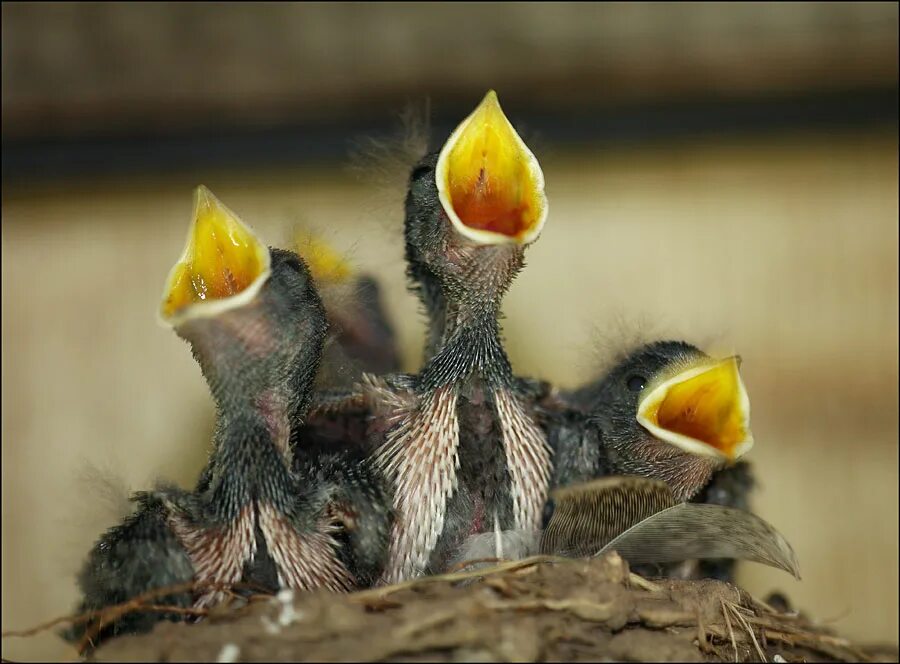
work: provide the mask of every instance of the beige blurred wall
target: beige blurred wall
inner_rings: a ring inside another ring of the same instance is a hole
[[[548,224],[506,300],[504,331],[515,369],[572,385],[589,377],[604,355],[630,335],[681,336],[719,352],[739,351],[752,401],[756,448],[750,453],[760,475],[757,510],[785,533],[800,554],[803,582],[761,566],[745,565],[741,580],[758,596],[780,588],[799,606],[852,638],[898,643],[898,168],[896,132],[876,132],[773,137],[724,142],[684,142],[577,154],[542,154],[551,208]],[[406,370],[416,369],[423,334],[415,301],[404,291],[399,191],[376,190],[331,167],[244,175],[209,173],[158,179],[89,181],[24,188],[4,185],[2,211],[2,628],[24,628],[72,610],[76,597],[73,574],[99,531],[115,522],[115,510],[87,472],[94,465],[129,489],[143,488],[159,476],[190,484],[202,464],[212,424],[212,405],[186,345],[154,321],[164,276],[181,249],[189,219],[192,187],[202,181],[273,244],[284,243],[289,225],[298,221],[321,231],[359,266],[380,276],[402,346]],[[4,658],[64,657],[66,649],[52,634],[28,640],[3,639]]]
[[[177,128],[207,131],[211,124],[255,127],[375,117],[427,92],[442,113],[456,103],[461,111],[488,88],[502,82],[502,98],[526,110],[568,112],[619,104],[703,97],[722,99],[897,86],[897,3],[882,2],[732,3],[702,2],[355,3],[3,2],[2,7],[2,138],[146,132],[169,133]]]

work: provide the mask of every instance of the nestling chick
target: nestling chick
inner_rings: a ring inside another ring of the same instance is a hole
[[[405,223],[407,273],[430,316],[426,360],[409,391],[396,396],[385,383],[371,390],[380,418],[394,422],[375,458],[396,484],[395,505],[399,513],[392,535],[389,571],[385,580],[397,581],[439,566],[447,550],[468,534],[492,528],[495,522],[520,528],[539,525],[540,511],[547,494],[550,469],[549,447],[519,393],[501,340],[498,319],[501,300],[523,263],[524,249],[538,237],[548,213],[541,169],[502,111],[492,90],[474,112],[459,125],[438,153],[426,156],[411,172]]]
[[[714,360],[695,347],[683,342],[666,341],[645,345],[629,355],[598,380],[561,398],[568,408],[556,410],[547,421],[550,438],[555,450],[554,485],[563,485],[585,481],[603,475],[637,475],[663,480],[671,486],[677,500],[691,499],[708,484],[714,472],[733,464],[753,446],[753,439],[749,427],[749,400],[739,373],[739,357]]]
[[[686,342],[664,341],[643,345],[624,358],[599,379],[557,399],[546,397],[543,423],[554,451],[554,486],[564,486],[610,475],[635,475],[666,481],[678,501],[690,500],[746,510],[753,480],[748,464],[739,460],[754,445],[749,426],[749,400],[738,370],[738,357],[717,361]],[[702,562],[701,575],[729,579],[733,573],[732,561]]]
[[[439,152],[425,156],[411,171],[406,207],[405,238],[410,287],[421,297],[429,317],[428,345],[424,367],[415,375],[366,376],[355,393],[317,403],[311,416],[312,429],[338,443],[352,440],[373,455],[374,465],[393,483],[398,519],[393,526],[388,568],[383,581],[396,581],[441,568],[446,553],[471,533],[491,528],[498,521],[506,527],[537,527],[549,486],[550,450],[521,393],[502,344],[498,317],[502,298],[522,264],[525,248],[538,237],[547,215],[541,168],[503,113],[494,92],[489,93],[475,111],[458,126]]]
[[[394,373],[400,371],[400,361],[393,329],[384,307],[378,282],[371,275],[357,273],[348,260],[320,236],[308,231],[297,230],[293,234],[292,247],[307,265],[326,310],[329,326],[329,337],[326,343],[316,385],[331,390],[349,388],[360,379],[362,372],[378,374]]]
[[[194,218],[184,254],[169,275],[160,315],[190,345],[217,405],[217,422],[213,451],[194,492],[165,486],[136,496],[138,511],[99,539],[80,576],[84,610],[98,609],[164,586],[192,582],[196,590],[160,600],[178,606],[206,607],[215,604],[232,585],[242,582],[273,591],[281,587],[342,590],[370,581],[381,572],[391,518],[390,495],[380,480],[354,459],[330,457],[311,458],[298,443],[292,424],[302,419],[308,405],[326,330],[325,313],[304,263],[292,252],[266,248],[246,225],[202,187],[196,191]],[[104,628],[102,635],[145,629],[167,614],[133,613]]]

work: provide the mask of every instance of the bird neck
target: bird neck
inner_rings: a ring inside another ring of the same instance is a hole
[[[273,436],[270,430],[270,423],[258,414],[249,412],[225,413],[219,412],[214,448],[208,465],[209,473],[208,491],[211,497],[209,503],[218,515],[224,518],[232,518],[252,500],[261,500],[284,507],[291,504],[291,484],[290,462],[282,446]]]
[[[439,279],[424,265],[407,256],[407,267],[408,289],[418,297],[424,308],[427,319],[427,335],[424,352],[424,360],[428,360],[438,352],[444,341],[444,333],[447,314],[447,301],[443,294]]]
[[[216,402],[217,418],[212,451],[209,462],[209,503],[220,518],[233,519],[249,502],[258,500],[275,506],[283,511],[289,509],[297,497],[291,471],[294,462],[291,432],[297,428],[309,404],[310,390],[315,364],[297,362],[284,374],[269,365],[276,364],[268,359],[259,361],[261,366],[226,372],[230,379],[216,380],[220,375],[209,370],[210,363],[200,362]]]
[[[639,475],[664,481],[670,486],[677,500],[682,501],[689,500],[708,484],[714,472],[721,467],[721,463],[711,458],[687,453],[677,449],[666,443],[654,440],[622,445],[608,440],[605,447],[606,457],[610,470],[617,474],[628,475]]]
[[[448,302],[448,310],[438,351],[426,363],[421,372],[420,385],[426,389],[434,389],[446,385],[460,383],[476,372],[492,388],[507,386],[512,382],[512,369],[502,344],[496,308],[461,307]]]
[[[244,309],[226,312],[214,318],[202,318],[189,321],[177,329],[178,334],[191,344],[192,351],[208,384],[217,409],[216,449],[224,448],[241,438],[241,428],[235,430],[232,421],[240,423],[256,419],[262,423],[275,447],[286,460],[290,461],[290,436],[292,427],[298,426],[308,407],[324,339],[324,329],[312,334],[302,325],[292,325],[290,320],[278,321],[266,317],[265,312],[251,305]]]
[[[437,248],[426,242],[424,246],[410,239],[407,230],[406,271],[410,290],[418,296],[424,307],[428,320],[428,334],[425,347],[425,362],[437,354],[464,328],[485,327],[484,323],[493,320],[495,326],[503,296],[524,263],[524,247],[512,244],[490,245],[478,245],[452,232]]]

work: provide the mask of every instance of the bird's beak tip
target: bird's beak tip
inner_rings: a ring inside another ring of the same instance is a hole
[[[268,249],[250,228],[214,196],[208,188],[200,184],[194,191],[193,216],[182,256],[170,270],[158,314],[159,321],[168,326],[175,326],[187,318],[212,314],[240,305],[252,298],[270,273],[270,255]]]
[[[195,188],[193,193],[194,207],[194,216],[196,217],[201,209],[213,207],[219,201],[205,185],[201,184]]]
[[[513,243],[523,245],[533,242],[539,235],[547,216],[547,200],[544,191],[544,177],[537,159],[519,136],[501,108],[496,92],[490,89],[477,108],[456,128],[441,150],[436,169],[436,182],[442,207],[458,233],[479,244]]]
[[[711,363],[703,363],[685,368],[655,385],[649,387],[638,408],[638,421],[657,438],[670,443],[690,453],[718,458],[725,464],[734,463],[753,447],[753,438],[749,425],[750,407],[747,392],[739,373],[740,356],[733,356]]]

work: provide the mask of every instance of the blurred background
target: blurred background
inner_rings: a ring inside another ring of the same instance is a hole
[[[95,538],[120,517],[124,495],[164,477],[189,486],[204,462],[213,420],[213,407],[187,346],[154,320],[165,276],[182,249],[195,184],[204,183],[273,245],[284,245],[297,225],[320,233],[361,271],[377,275],[400,342],[405,371],[419,365],[424,322],[404,285],[401,240],[404,175],[349,157],[368,137],[395,136],[406,106],[429,109],[435,147],[491,87],[544,166],[551,217],[505,302],[505,334],[516,371],[576,386],[632,337],[682,337],[714,352],[740,352],[753,410],[758,512],[783,531],[799,552],[803,582],[758,565],[745,565],[739,580],[758,597],[780,589],[799,607],[856,640],[898,643],[898,7],[896,3],[658,4],[336,4],[2,3],[2,629],[23,629],[74,609],[76,571]],[[3,640],[4,658],[73,657],[54,635]]]

